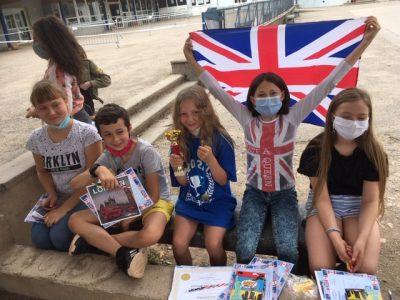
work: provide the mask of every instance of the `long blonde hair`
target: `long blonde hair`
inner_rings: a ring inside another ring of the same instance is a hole
[[[365,91],[358,88],[348,88],[337,94],[330,104],[326,117],[325,131],[322,133],[320,153],[320,160],[318,172],[318,181],[314,191],[314,201],[321,194],[323,186],[327,181],[328,170],[331,163],[331,150],[335,143],[337,138],[337,134],[333,127],[333,116],[339,106],[344,103],[350,103],[358,101],[362,101],[368,108],[369,112],[369,126],[368,130],[355,140],[359,148],[363,150],[368,158],[374,165],[379,175],[379,214],[383,217],[384,209],[384,196],[387,178],[388,176],[388,164],[387,155],[379,141],[376,138],[373,129],[372,103],[369,94]]]
[[[221,123],[215,112],[210,100],[204,89],[198,85],[194,85],[180,91],[175,100],[172,117],[173,119],[174,128],[182,131],[178,141],[182,150],[184,158],[187,163],[189,162],[189,151],[188,140],[191,135],[189,131],[184,127],[180,121],[180,105],[186,101],[193,101],[196,107],[199,111],[199,117],[202,123],[199,135],[201,142],[212,147],[215,154],[215,138],[216,134],[220,133],[228,140],[231,145],[233,145],[233,140]]]

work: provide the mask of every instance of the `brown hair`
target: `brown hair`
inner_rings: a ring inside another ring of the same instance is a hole
[[[202,142],[212,147],[215,154],[215,148],[214,139],[218,133],[222,134],[227,139],[231,145],[233,145],[233,141],[226,130],[220,122],[220,121],[214,110],[210,100],[204,89],[198,85],[195,85],[181,90],[175,99],[172,117],[173,119],[174,128],[181,130],[181,134],[179,138],[179,141],[186,163],[189,159],[189,148],[187,143],[190,133],[180,122],[180,108],[182,103],[186,101],[193,101],[196,107],[199,111],[199,117],[202,122],[200,133],[200,138]]]
[[[59,98],[67,99],[65,92],[65,91],[56,84],[50,81],[46,80],[41,80],[34,85],[31,93],[30,100],[33,106],[37,106],[38,104],[42,104],[49,101]]]
[[[327,180],[327,175],[331,160],[331,150],[334,145],[337,138],[337,134],[333,127],[333,116],[339,106],[344,103],[350,103],[358,101],[362,101],[368,108],[369,112],[369,128],[359,137],[355,140],[359,148],[365,152],[368,158],[373,164],[378,172],[379,176],[379,212],[382,217],[384,210],[384,196],[387,178],[388,176],[388,164],[387,155],[379,141],[376,138],[374,133],[372,124],[373,120],[372,113],[372,105],[370,97],[368,93],[358,88],[348,88],[337,94],[330,104],[326,117],[325,129],[321,138],[320,161],[318,172],[318,177],[319,179],[314,190],[314,200],[320,195],[323,187]]]
[[[82,61],[86,56],[85,52],[81,46],[80,46],[75,37],[68,27],[59,19],[54,16],[51,15],[39,18],[32,26],[34,38],[48,53],[51,60],[63,69],[68,74],[76,76],[79,82],[82,72]]]

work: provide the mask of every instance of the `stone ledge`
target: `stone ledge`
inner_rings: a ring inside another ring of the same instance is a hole
[[[132,279],[121,272],[116,266],[113,258],[99,255],[87,254],[71,257],[62,252],[39,250],[29,246],[15,245],[0,257],[0,289],[9,292],[42,299],[73,300],[85,300],[89,299],[104,300],[167,300],[171,288],[174,266],[165,266],[147,265],[145,276],[141,279]]]

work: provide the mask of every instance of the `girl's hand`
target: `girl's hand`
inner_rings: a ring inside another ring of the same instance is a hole
[[[370,43],[375,37],[381,28],[378,22],[376,17],[371,16],[367,18],[365,22],[366,24],[366,26],[363,39],[364,40]]]
[[[60,221],[66,214],[66,212],[62,209],[60,207],[50,211],[45,215],[44,220],[45,224],[49,227],[53,226],[54,225]]]
[[[350,261],[351,260],[351,256],[348,254],[352,252],[351,248],[352,247],[348,245],[345,240],[341,239],[343,238],[338,234],[337,233],[338,237],[331,239],[334,246],[336,252],[340,260],[345,263]],[[335,233],[330,233],[333,234]]]
[[[195,59],[192,50],[193,46],[190,37],[186,39],[183,50],[184,55],[188,62],[195,61]]]
[[[361,266],[363,262],[365,251],[366,241],[359,239],[357,239],[353,247],[351,258],[352,265],[353,267],[351,271],[353,272],[357,272]]]
[[[210,146],[206,145],[202,146],[199,146],[197,151],[197,155],[201,160],[205,162],[209,165],[215,158],[215,157]]]
[[[55,208],[58,198],[56,194],[57,193],[48,194],[47,198],[45,199],[43,203],[43,207],[48,210]]]
[[[182,157],[180,155],[172,154],[171,155],[169,161],[171,166],[175,169],[176,168],[180,166],[183,166],[184,162]]]
[[[86,81],[86,82],[80,84],[80,88],[84,90],[86,90],[90,88],[92,86],[90,81]]]
[[[96,175],[97,175],[103,187],[108,190],[111,190],[119,186],[119,185],[118,181],[114,175],[107,167],[103,166],[99,166],[96,171]]]
[[[25,117],[28,118],[38,118],[38,116],[36,110],[34,106],[29,107],[26,111],[26,113]]]

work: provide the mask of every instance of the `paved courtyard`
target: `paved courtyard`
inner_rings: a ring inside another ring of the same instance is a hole
[[[124,106],[129,98],[165,78],[171,73],[170,61],[183,58],[182,47],[189,32],[201,29],[201,16],[196,17],[187,18],[165,22],[154,25],[139,27],[137,32],[123,33],[119,49],[115,44],[104,44],[84,46],[88,56],[107,73],[111,76],[112,83],[109,87],[99,90],[100,96],[108,103],[113,102]],[[0,117],[0,164],[10,160],[25,152],[25,142],[33,129],[41,126],[40,121],[24,118],[25,111],[29,104],[31,88],[35,82],[41,79],[46,68],[46,61],[36,56],[30,45],[26,45],[15,51],[0,52],[0,79],[2,90],[0,97],[0,106],[2,110]]]

